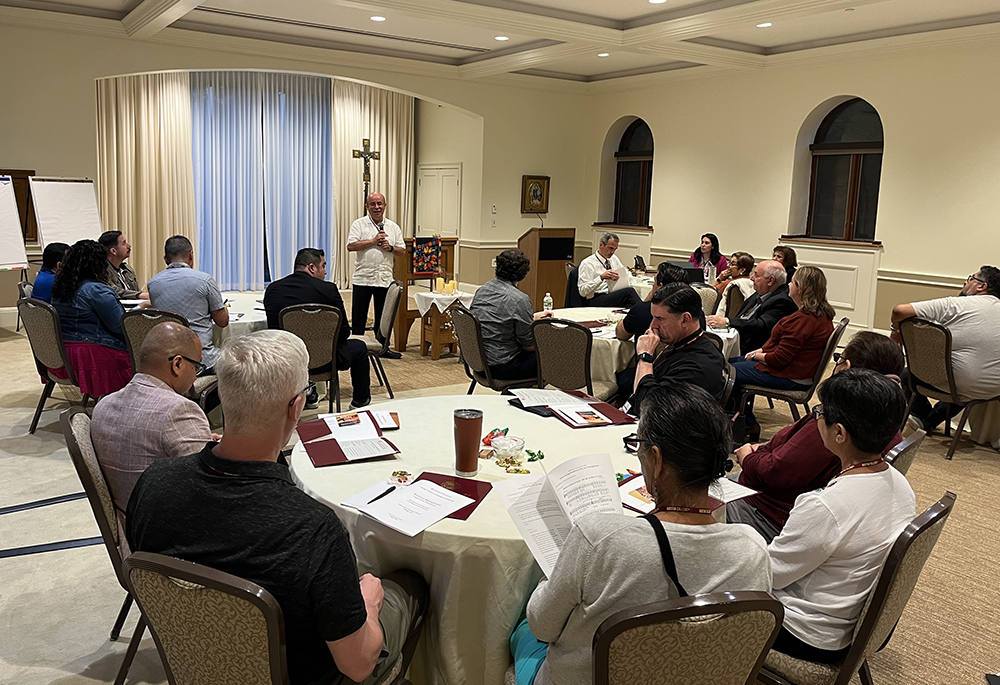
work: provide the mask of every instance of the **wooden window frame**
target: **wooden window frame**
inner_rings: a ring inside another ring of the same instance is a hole
[[[653,151],[624,151],[620,150],[623,141],[639,126],[644,124],[649,127],[643,119],[637,119],[629,125],[619,141],[619,150],[614,153],[616,160],[616,179],[614,209],[614,224],[624,226],[648,227],[651,196],[651,174],[653,158]],[[623,164],[628,162],[640,162],[639,194],[638,203],[637,222],[634,224],[621,222],[621,196],[623,176]]]

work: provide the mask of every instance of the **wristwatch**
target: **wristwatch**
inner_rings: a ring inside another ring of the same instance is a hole
[[[654,360],[654,356],[650,353],[644,352],[637,355],[637,359],[639,362],[643,362],[652,363]]]

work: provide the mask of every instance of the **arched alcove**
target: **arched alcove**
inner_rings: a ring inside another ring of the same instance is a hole
[[[615,206],[618,175],[618,165],[619,159],[616,155],[621,145],[623,136],[636,122],[642,121],[638,116],[628,115],[619,118],[610,126],[606,135],[601,154],[599,202],[598,207],[598,222],[612,222],[616,221],[615,212]]]

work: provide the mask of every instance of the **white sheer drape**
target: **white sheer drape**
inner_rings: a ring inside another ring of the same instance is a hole
[[[99,79],[97,83],[98,183],[101,214],[105,230],[118,230],[125,234],[134,247],[129,261],[142,284],[163,268],[162,256],[165,239],[173,235],[183,235],[193,240],[195,236],[195,211],[191,140],[190,86],[187,73],[157,73]]]
[[[371,192],[381,192],[387,199],[386,216],[400,225],[404,236],[413,236],[415,184],[414,119],[414,97],[353,82],[335,80],[333,91],[334,125],[334,173],[337,204],[335,250],[336,260],[328,259],[332,271],[331,278],[341,287],[350,287],[355,255],[346,251],[347,238],[351,223],[363,215],[363,160],[352,158],[352,149],[361,149],[363,138],[369,138],[372,150],[380,151],[380,159],[371,161]]]

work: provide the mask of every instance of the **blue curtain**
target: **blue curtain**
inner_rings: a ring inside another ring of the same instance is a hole
[[[269,281],[290,273],[295,252],[302,247],[319,247],[330,250],[333,232],[333,200],[331,138],[332,114],[330,79],[287,74],[229,71],[225,72],[191,72],[192,141],[197,225],[196,243],[199,267],[213,275],[223,290],[261,290]]]

